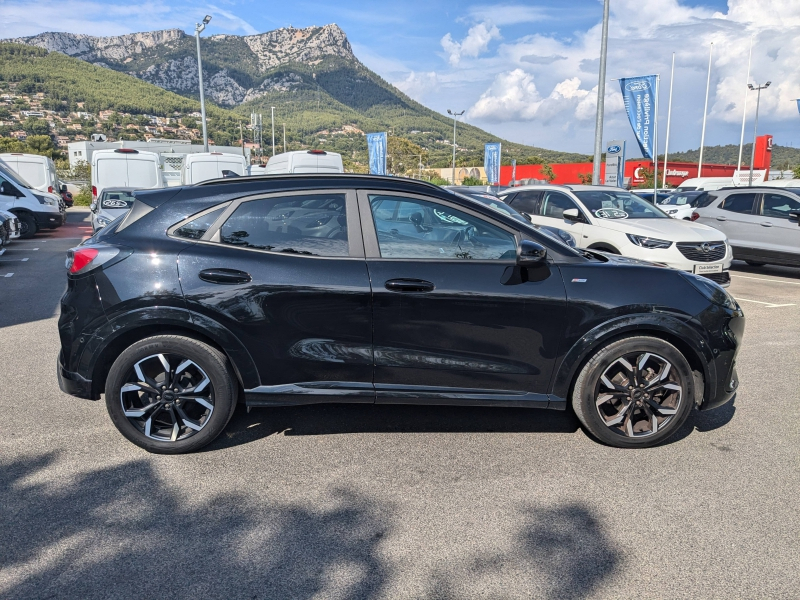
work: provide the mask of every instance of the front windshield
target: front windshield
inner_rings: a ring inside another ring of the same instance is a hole
[[[693,199],[694,199],[698,196],[697,194],[689,195],[677,193],[667,197],[660,203],[663,205],[687,205],[691,204]]]
[[[597,189],[597,190],[573,191],[595,218],[614,220],[619,219],[639,219],[670,218],[668,215],[655,206],[633,194],[622,191]]]
[[[2,161],[0,161],[0,172],[6,179],[19,186],[29,189],[33,189],[31,185],[29,184],[23,179],[15,172],[9,168],[2,164]]]
[[[102,194],[100,204],[102,208],[109,209],[127,209],[131,208],[135,199],[133,192],[129,191],[117,190],[112,191],[106,190]]]

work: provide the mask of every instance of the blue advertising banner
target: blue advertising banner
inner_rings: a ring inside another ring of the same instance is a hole
[[[800,99],[797,99],[798,110],[800,113]]]
[[[385,132],[367,134],[370,174],[382,175],[386,175],[387,139],[387,133]]]
[[[500,177],[501,147],[501,143],[487,143],[485,146],[485,150],[484,167],[489,185],[499,185]]]
[[[655,121],[655,99],[657,75],[650,75],[630,78],[623,78],[619,80],[627,114],[642,153],[645,158],[653,159],[653,145]]]

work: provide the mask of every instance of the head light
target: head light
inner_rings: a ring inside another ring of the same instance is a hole
[[[650,249],[664,249],[668,248],[672,245],[671,241],[664,240],[631,234],[626,234],[629,240],[634,244],[638,246]]]

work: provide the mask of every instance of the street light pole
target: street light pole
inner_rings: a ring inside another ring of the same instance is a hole
[[[704,150],[704,145],[707,116],[707,110],[710,88],[710,82],[712,65],[713,47],[713,42],[711,42],[710,47],[706,91],[701,136],[700,150],[698,166],[698,178],[702,176],[702,170]]]
[[[271,118],[272,140],[272,156],[275,156],[275,129],[274,112],[275,108],[273,105],[271,108]]]
[[[200,34],[205,28],[212,18],[210,15],[206,15],[201,23],[196,23],[196,31],[195,29],[197,52],[198,70],[202,125],[204,149],[204,153],[209,151],[206,113],[204,99],[202,64],[200,46]]]
[[[594,142],[594,155],[592,175],[592,185],[600,185],[602,144],[603,132],[604,110],[604,103],[606,72],[609,16],[609,8],[610,0],[604,0],[603,23],[602,27],[601,48],[600,65],[598,86],[595,139]]]
[[[768,80],[763,86],[748,84],[748,88],[751,90],[757,90],[757,101],[755,119],[753,144],[751,151],[751,156],[748,186],[752,186],[754,164],[756,140],[757,136],[758,121],[760,98],[760,93],[762,89],[766,89],[772,84]]]
[[[456,122],[457,117],[462,115],[465,113],[465,109],[458,113],[454,112],[447,108],[447,113],[453,116],[454,124],[453,146],[452,165],[452,184],[455,185],[456,184],[455,177],[456,148]]]
[[[283,123],[283,150],[285,154],[287,150],[286,145],[286,132],[285,123]]]

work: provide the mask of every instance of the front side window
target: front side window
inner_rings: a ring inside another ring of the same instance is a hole
[[[547,191],[544,194],[541,204],[541,216],[549,217],[557,219],[563,219],[563,213],[565,210],[578,208],[574,201],[565,194],[558,192]]]
[[[381,258],[460,260],[514,260],[516,256],[516,240],[514,235],[497,226],[469,214],[442,204],[398,196],[370,195],[369,200],[377,235]]]
[[[275,197],[242,202],[220,228],[219,239],[222,244],[292,254],[315,256],[342,257],[349,256],[346,204],[346,194],[321,194]]]
[[[510,203],[517,211],[533,214],[537,213],[538,202],[541,197],[542,193],[541,191],[521,191],[514,196]]]
[[[583,203],[593,216],[599,219],[639,219],[670,218],[668,215],[652,204],[641,198],[628,192],[609,190],[585,190],[573,192]]]
[[[754,193],[736,193],[738,194],[733,194],[724,199],[720,206],[723,210],[743,214],[752,214],[752,209],[756,194]]]
[[[794,199],[782,194],[766,193],[763,197],[762,216],[767,217],[789,219],[789,211],[800,211],[800,200]]]

